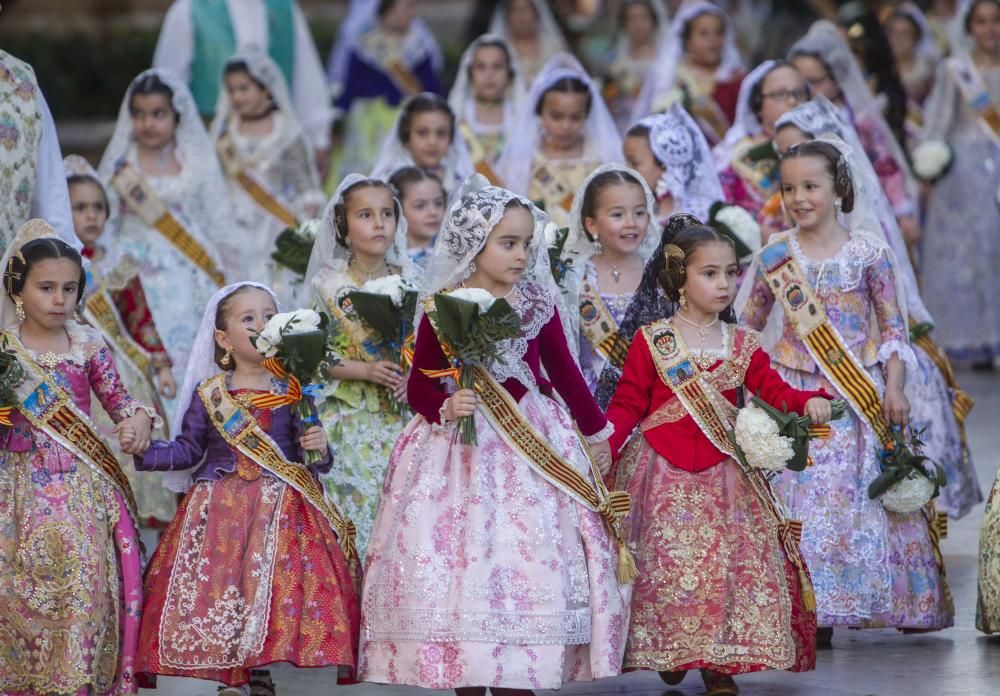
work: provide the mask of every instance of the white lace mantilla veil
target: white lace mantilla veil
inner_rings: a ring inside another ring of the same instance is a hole
[[[589,88],[591,107],[587,116],[583,138],[585,150],[594,153],[601,163],[621,162],[621,138],[619,130],[600,92],[592,79],[576,58],[568,53],[559,52],[545,66],[534,81],[515,121],[515,133],[519,136],[507,142],[497,164],[497,171],[505,186],[519,195],[527,195],[530,187],[532,163],[541,141],[541,126],[535,110],[546,91],[563,79],[578,78]]]
[[[407,166],[414,166],[414,161],[409,151],[402,143],[398,135],[400,122],[408,104],[414,98],[410,97],[403,105],[396,117],[392,127],[385,136],[371,173],[370,177],[386,180],[398,169]],[[468,177],[475,171],[465,142],[458,130],[458,119],[456,113],[456,127],[449,147],[442,162],[445,172],[443,183],[449,195]],[[438,96],[424,92],[421,96]]]
[[[256,45],[248,45],[237,50],[235,54],[227,60],[224,67],[241,62],[246,65],[249,75],[269,92],[277,109],[289,118],[294,127],[290,131],[288,141],[304,133],[297,116],[286,79],[278,66],[268,54]],[[214,118],[208,131],[214,143],[227,127],[227,122],[232,113],[232,106],[225,85],[220,88]]]
[[[360,39],[378,23],[378,8],[381,0],[350,0],[346,15],[341,23],[327,63],[327,79],[334,100],[339,96],[345,85],[351,49],[357,46]],[[412,22],[401,51],[403,59],[409,62],[418,63],[428,54],[431,58],[435,71],[440,72],[444,65],[443,55],[437,42],[425,21],[417,16]]]
[[[6,281],[5,276],[10,264],[11,258],[15,256],[23,246],[32,241],[45,238],[57,239],[66,242],[47,221],[37,218],[29,220],[22,225],[0,260],[0,279],[3,283],[2,299],[0,299],[0,329],[8,329],[17,325],[21,322],[17,317],[15,302],[6,291]]]
[[[225,299],[243,287],[251,287],[267,292],[274,300],[277,311],[282,312],[283,308],[273,290],[265,285],[254,282],[245,281],[230,284],[216,291],[207,304],[200,323],[188,360],[182,386],[178,392],[174,422],[180,424],[194,399],[197,387],[204,381],[222,372],[215,362],[215,347],[216,316],[218,305]],[[164,476],[164,486],[173,491],[184,494],[192,484],[191,474],[201,462],[197,462],[192,468],[181,471],[166,472]]]
[[[534,285],[540,287],[545,295],[558,310],[568,345],[572,346],[575,340],[561,293],[552,275],[545,240],[545,227],[550,224],[549,216],[528,200],[506,189],[490,185],[487,179],[478,173],[467,180],[457,192],[446,215],[426,268],[414,325],[419,329],[424,312],[424,301],[438,293],[458,286],[472,274],[471,264],[484,247],[491,231],[503,218],[507,204],[512,200],[518,200],[530,209],[534,223],[533,235],[529,245],[529,256],[526,270],[515,287]],[[526,384],[523,377],[518,379],[530,389],[533,385],[533,379]],[[513,339],[512,343],[520,343],[524,339]]]
[[[516,54],[508,41],[500,35],[487,33],[478,37],[466,48],[461,57],[453,86],[448,95],[448,102],[457,119],[472,124],[476,123],[475,114],[475,102],[469,72],[477,50],[487,44],[493,45],[500,44],[505,46],[514,76],[508,85],[504,101],[504,110],[502,126],[506,141],[514,136],[514,121],[527,90],[523,77],[518,67]]]
[[[706,14],[713,14],[723,21],[725,35],[723,49],[715,76],[717,81],[728,81],[744,68],[744,62],[737,47],[734,27],[728,14],[716,4],[709,2],[685,2],[673,17],[665,38],[661,41],[655,61],[640,93],[632,113],[632,121],[637,120],[650,114],[656,106],[657,102],[675,87],[677,70],[684,57],[684,46],[683,33],[686,25],[696,17]]]
[[[895,253],[909,311],[918,322],[934,322],[921,297],[914,271],[903,237],[894,214],[870,160],[865,156],[859,156],[854,158],[860,175],[865,180],[865,189],[872,192],[876,214],[886,241]],[[804,103],[779,118],[776,123],[776,130],[787,124],[795,126],[810,138],[828,134],[838,137],[848,145],[853,153],[863,153],[864,149],[853,126],[844,119],[839,109],[822,95],[818,95],[812,101]]]
[[[755,86],[760,82],[773,70],[782,64],[776,60],[766,60],[753,69],[743,80],[738,94],[737,105],[734,122],[722,141],[717,144],[712,151],[717,171],[721,172],[729,167],[734,153],[740,142],[746,138],[758,135],[763,132],[763,126],[751,107],[750,102],[750,96]]]
[[[725,197],[715,166],[711,150],[703,133],[694,120],[680,104],[672,104],[665,113],[647,117],[638,122],[649,129],[649,142],[652,152],[665,168],[660,182],[674,199],[674,214],[687,213],[695,216],[700,220],[708,220],[710,207],[717,201],[724,201]]]
[[[835,135],[823,134],[814,139],[834,145],[847,165],[854,191],[854,205],[851,213],[840,215],[840,222],[850,232],[851,242],[859,240],[874,249],[885,251],[893,270],[897,303],[904,320],[908,315],[907,295],[903,284],[899,261],[892,249],[886,242],[876,203],[881,187],[877,179],[870,178],[859,164],[861,159],[867,159],[863,150],[857,155],[848,144]],[[760,256],[758,252],[754,257],[733,305],[738,321],[742,320],[743,314],[754,285],[754,279],[758,271]],[[762,346],[769,350],[781,336],[783,311],[780,303],[776,301],[763,332]],[[907,364],[907,371],[916,370],[915,361],[911,352],[909,356],[899,355]],[[878,334],[878,326],[873,313],[869,320],[874,334]],[[793,227],[787,233],[794,234],[798,228]]]
[[[659,247],[659,231],[655,215],[655,199],[651,190],[642,175],[622,164],[609,163],[602,165],[589,174],[575,194],[569,217],[569,230],[564,249],[564,257],[572,258],[572,264],[564,277],[562,292],[567,310],[572,336],[579,336],[579,301],[587,262],[596,252],[596,243],[590,240],[583,224],[582,208],[586,190],[594,178],[607,172],[616,171],[628,174],[635,178],[642,188],[648,213],[648,221],[646,235],[638,250],[644,266]]]
[[[538,33],[540,41],[540,54],[542,62],[546,62],[557,53],[571,50],[556,19],[545,0],[530,0],[539,19]],[[507,21],[507,12],[508,0],[502,0],[496,4],[489,27],[489,33],[498,35],[510,43],[511,37]]]
[[[357,183],[374,179],[357,174],[350,174],[343,179],[324,209],[315,236],[315,242],[310,256],[304,281],[304,287],[310,292],[316,295],[313,283],[319,272],[327,268],[340,272],[347,269],[349,258],[348,249],[337,242],[338,231],[334,214],[335,205],[343,202],[345,192]],[[396,230],[393,241],[385,256],[386,263],[400,268],[403,278],[413,282],[415,286],[420,286],[421,270],[406,254],[407,223],[398,200],[393,197],[397,218]]]
[[[806,35],[793,44],[788,54],[788,60],[803,54],[820,57],[829,68],[854,123],[870,120],[888,146],[894,159],[904,173],[908,196],[915,204],[919,199],[918,183],[909,166],[909,162],[903,149],[882,114],[884,100],[874,95],[865,78],[860,66],[836,25],[827,20],[819,20],[813,24]]]
[[[187,204],[197,209],[181,217],[186,229],[206,250],[223,269],[216,240],[231,235],[231,225],[227,216],[231,209],[227,184],[216,156],[214,145],[204,126],[191,93],[186,83],[169,71],[149,68],[132,80],[122,101],[115,128],[98,166],[98,172],[104,182],[109,183],[119,167],[127,162],[134,164],[135,153],[129,104],[133,87],[149,76],[156,76],[173,91],[171,105],[180,118],[174,134],[175,149],[174,154],[182,169],[179,176],[192,182],[188,190],[198,192]],[[110,232],[109,246],[117,246],[121,212],[117,194],[109,184],[108,189],[110,207],[108,225]],[[207,230],[201,228],[201,221],[209,221]]]

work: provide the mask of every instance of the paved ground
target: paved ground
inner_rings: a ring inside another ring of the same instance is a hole
[[[749,696],[981,696],[1000,694],[1000,636],[989,638],[975,631],[976,557],[983,506],[976,507],[965,519],[951,523],[950,537],[943,543],[957,614],[954,628],[936,634],[904,636],[891,631],[837,631],[832,650],[821,651],[816,671],[804,674],[768,672],[738,678],[742,694]],[[980,482],[986,492],[993,483],[1000,459],[1000,374],[961,373],[960,382],[978,402],[970,418],[970,437]],[[691,696],[704,693],[699,677],[691,674],[680,687],[666,689],[655,673],[635,673],[623,677],[585,684],[570,685],[558,693],[575,696]],[[368,684],[350,687],[337,687],[328,671],[274,673],[280,696],[334,692],[346,696],[411,696],[449,693]],[[216,693],[215,684],[185,679],[162,679],[159,689],[142,694],[169,696],[210,696]]]

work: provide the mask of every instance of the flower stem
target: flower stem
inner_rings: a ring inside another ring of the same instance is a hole
[[[304,397],[298,401],[296,406],[299,414],[303,432],[314,425],[319,425],[320,423],[317,410],[314,403],[308,397]],[[306,466],[312,466],[322,461],[323,457],[322,452],[309,450],[304,451],[304,462]]]
[[[460,417],[459,426],[462,443],[466,445],[478,446],[478,442],[475,425],[474,415]],[[461,389],[467,389],[474,390],[474,374],[472,366],[462,366],[459,380]]]

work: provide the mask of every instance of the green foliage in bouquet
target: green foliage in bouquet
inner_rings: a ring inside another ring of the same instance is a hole
[[[547,248],[551,272],[557,284],[562,287],[563,280],[570,269],[572,265],[572,259],[563,257],[564,250],[569,234],[569,227],[559,228],[553,244]]]
[[[275,241],[275,248],[271,255],[272,260],[282,266],[291,270],[301,276],[305,276],[309,260],[316,238],[306,230],[305,225],[310,223],[306,223],[298,228],[287,228],[280,232]]]
[[[7,340],[5,337],[0,345],[0,407],[7,408],[15,406],[19,400],[15,389],[25,380],[25,373],[15,354],[8,350]]]
[[[765,412],[777,423],[780,436],[789,438],[792,442],[793,456],[786,465],[787,470],[799,472],[805,470],[809,462],[809,440],[817,437],[810,433],[810,428],[815,426],[809,416],[801,416],[789,412],[786,403],[782,403],[782,408],[778,409],[764,401],[759,395],[755,395],[751,397],[752,403]],[[836,400],[831,403],[831,420],[838,420],[844,416],[847,411],[846,403],[842,400]]]
[[[895,426],[892,429],[892,440],[879,451],[879,459],[881,472],[868,487],[869,499],[877,499],[898,483],[914,474],[925,477],[935,485],[932,498],[937,496],[941,487],[947,485],[947,479],[943,468],[928,457],[922,454],[923,444],[919,437],[921,433]]]

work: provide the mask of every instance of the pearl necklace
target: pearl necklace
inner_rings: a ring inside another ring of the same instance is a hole
[[[718,316],[706,325],[699,324],[685,317],[679,311],[675,316],[690,325],[696,327],[701,342],[703,345],[706,341],[710,330],[719,320]]]

